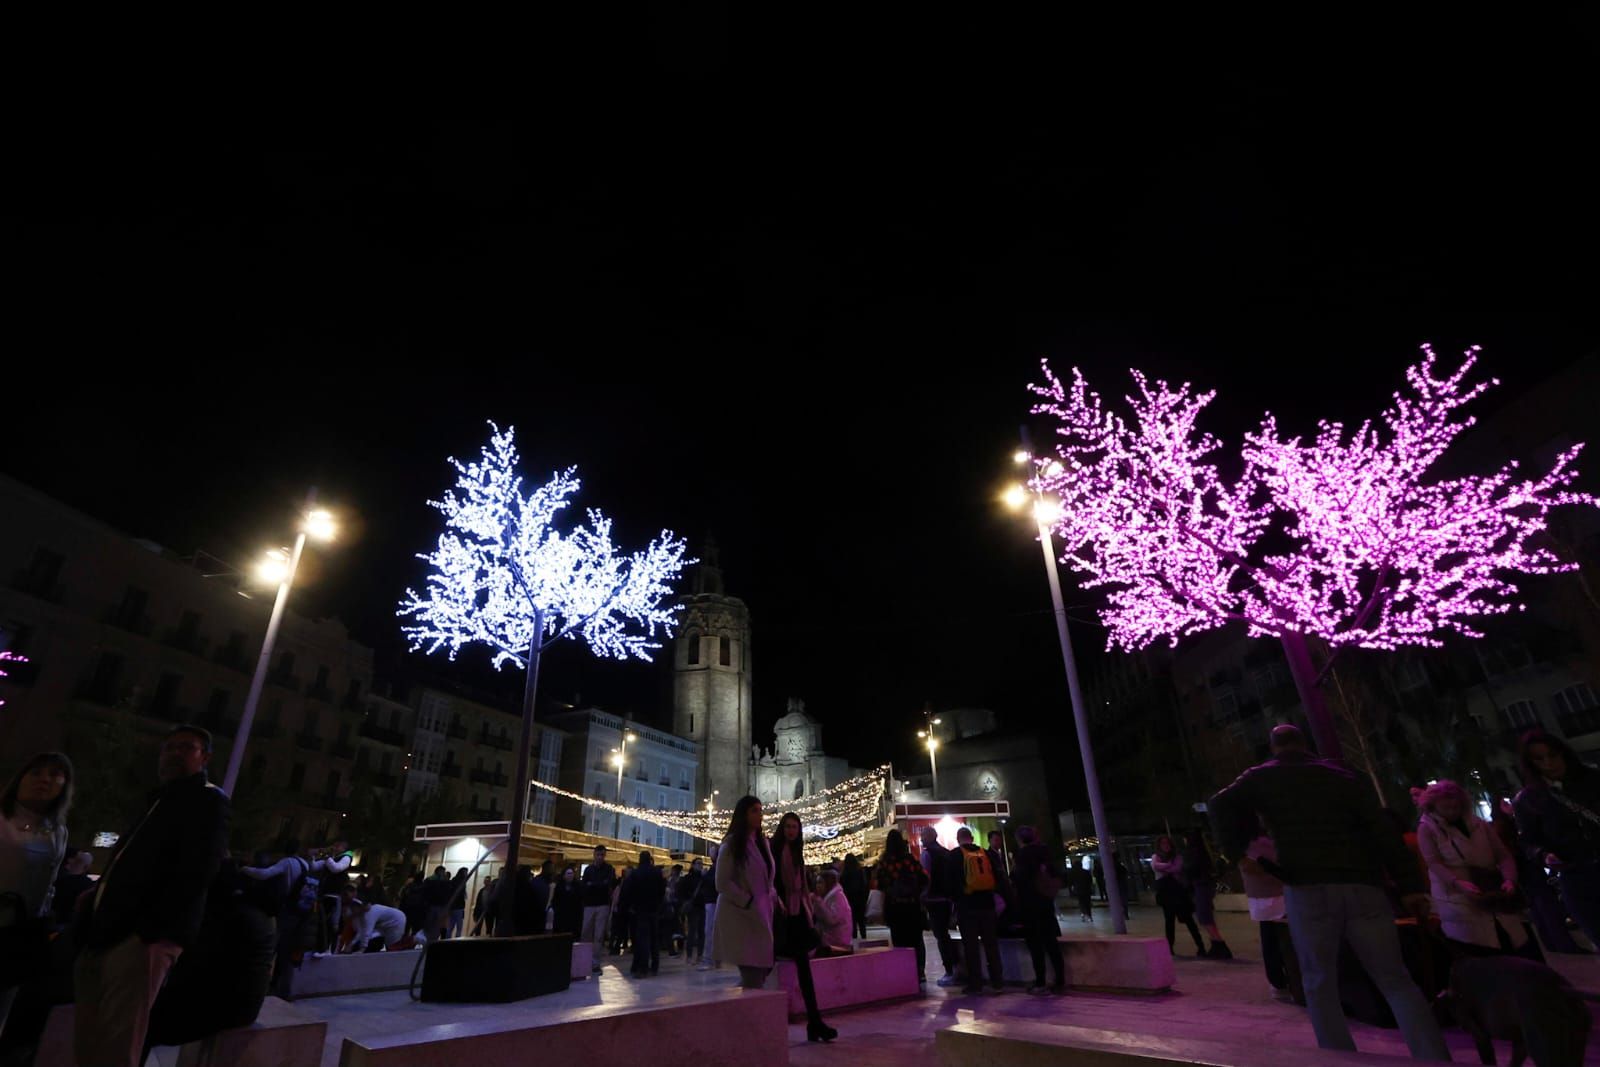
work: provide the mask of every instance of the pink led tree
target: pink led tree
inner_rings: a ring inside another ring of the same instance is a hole
[[[1550,508],[1563,504],[1600,504],[1593,495],[1571,491],[1579,445],[1563,452],[1545,474],[1524,478],[1515,461],[1488,475],[1436,478],[1430,472],[1460,432],[1475,422],[1457,411],[1494,383],[1463,384],[1478,351],[1470,349],[1456,373],[1436,378],[1434,352],[1424,345],[1422,359],[1406,371],[1410,391],[1396,394],[1379,427],[1368,421],[1350,435],[1340,423],[1321,422],[1314,439],[1283,438],[1271,414],[1243,440],[1241,473],[1230,481],[1211,459],[1221,445],[1195,425],[1213,396],[1132,373],[1137,392],[1125,398],[1131,421],[1107,407],[1076,370],[1066,385],[1044,364],[1044,384],[1030,387],[1043,399],[1033,410],[1058,420],[1056,456],[1035,458],[1034,488],[1059,500],[1062,560],[1084,578],[1083,587],[1111,589],[1100,617],[1109,630],[1108,647],[1132,650],[1240,621],[1252,636],[1279,637],[1319,750],[1338,759],[1339,741],[1317,685],[1341,648],[1437,647],[1447,631],[1480,638],[1474,620],[1523,608],[1510,576],[1572,570],[1539,542]],[[1307,635],[1320,637],[1330,652],[1320,668],[1314,661]]]

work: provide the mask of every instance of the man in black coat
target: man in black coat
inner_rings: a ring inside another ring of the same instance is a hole
[[[205,913],[207,891],[225,854],[230,807],[229,797],[207,781],[206,770],[212,751],[211,735],[199,727],[177,726],[163,738],[158,769],[162,783],[146,812],[121,839],[120,847],[90,898],[85,945],[75,965],[75,1047],[78,1063],[136,1067],[141,1057],[152,1005],[174,963],[195,938]]]

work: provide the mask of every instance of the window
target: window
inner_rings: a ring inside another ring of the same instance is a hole
[[[288,788],[293,791],[299,791],[303,786],[305,771],[305,764],[296,763],[292,766],[288,783]]]
[[[162,674],[150,702],[149,713],[155,716],[169,716],[175,711],[178,694],[181,683],[181,675],[168,672]]]
[[[400,711],[392,708],[390,718],[390,729],[396,731],[400,730]]]
[[[354,704],[359,702],[360,698],[360,683],[359,679],[351,679],[347,687],[347,691],[344,699],[347,704]]]
[[[688,722],[688,733],[692,736],[695,731],[695,716],[693,712],[690,712]]]
[[[642,788],[636,787],[634,797],[634,807],[644,807],[644,801]]]
[[[722,636],[719,640],[719,659],[720,665],[726,666],[731,665],[731,638],[727,636]]]
[[[266,713],[264,717],[265,722],[276,725],[281,720],[282,702],[279,700],[273,700],[268,704]]]
[[[700,663],[700,634],[692,631],[685,636],[686,654],[686,663],[690,665],[696,665]]]
[[[116,699],[119,677],[122,667],[122,656],[111,652],[102,652],[94,671],[90,684],[90,696],[103,703],[110,703]]]
[[[1587,683],[1579,683],[1557,692],[1552,698],[1558,715],[1573,714],[1594,708],[1597,702],[1593,692]]]
[[[113,624],[123,628],[133,629],[139,627],[148,605],[148,591],[129,585],[125,591],[123,599],[113,615]]]
[[[198,638],[200,623],[200,617],[198,613],[191,611],[183,611],[176,634],[177,640],[181,647],[192,648]]]
[[[316,676],[313,689],[320,692],[328,690],[329,672],[328,666],[323,665],[319,665],[317,669]]]
[[[1519,701],[1507,705],[1504,710],[1506,718],[1511,727],[1518,730],[1524,730],[1540,725],[1535,703],[1531,701]]]
[[[20,585],[23,591],[42,598],[53,599],[52,592],[59,578],[64,562],[64,557],[58,553],[42,548],[37,548]]]
[[[479,793],[472,793],[471,796],[470,807],[472,811],[476,812],[479,808]]]
[[[230,695],[226,689],[214,689],[208,701],[206,714],[208,719],[215,723],[220,721],[226,713]]]
[[[329,770],[327,778],[326,793],[326,797],[331,801],[337,799],[341,776],[339,770]]]
[[[664,844],[664,828],[657,826],[655,829],[655,845],[659,847]]]
[[[291,674],[294,665],[295,657],[293,653],[288,651],[280,652],[277,665],[275,669],[275,673],[285,676]]]
[[[338,738],[338,744],[343,745],[348,744],[350,737],[350,725],[348,722],[340,723]]]
[[[303,731],[306,736],[314,736],[318,733],[319,717],[317,710],[307,708],[304,717]]]
[[[1482,667],[1486,675],[1492,678],[1516,671],[1531,665],[1532,657],[1525,645],[1514,643],[1495,645],[1481,645],[1475,649]]]

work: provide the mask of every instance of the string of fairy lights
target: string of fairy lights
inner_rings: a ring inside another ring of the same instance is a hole
[[[819,863],[850,852],[862,852],[866,844],[868,832],[880,826],[890,781],[890,766],[885,765],[795,801],[787,810],[799,815],[804,829],[804,850],[807,863]],[[714,842],[720,841],[728,829],[734,810],[703,807],[692,810],[652,809],[627,805],[587,796],[535,780],[531,787],[609,812]],[[775,818],[768,817],[769,828],[775,825]]]

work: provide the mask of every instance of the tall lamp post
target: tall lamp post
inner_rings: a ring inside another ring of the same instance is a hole
[[[1019,510],[1030,501],[1043,554],[1076,729],[1088,797],[1098,845],[1098,855],[1105,877],[1108,905],[1111,911],[1114,931],[1119,934],[1128,933],[1121,886],[1118,881],[1108,824],[1093,754],[1091,737],[1068,627],[1051,532],[1052,523],[1061,515],[1060,504],[1016,484],[1005,492],[1004,501],[1014,510]],[[1033,462],[1025,429],[1022,447],[1013,457],[1019,466]]]
[[[926,728],[918,731],[918,737],[924,740],[929,753],[932,784],[933,799],[938,800],[936,753],[938,742],[934,728],[942,722],[941,718],[933,717],[930,710],[924,710]]]
[[[278,584],[278,590],[258,661],[244,707],[222,785],[223,792],[233,796],[256,711],[270,665],[271,657],[291,589],[308,536],[320,542],[332,541],[336,533],[336,524],[331,513],[324,509],[313,507],[316,494],[313,488],[307,495],[306,506],[292,550],[286,553],[282,550],[270,551],[258,566],[257,575],[264,582]]]
[[[636,740],[636,736],[630,732],[623,731],[621,749],[613,750],[612,761],[617,769],[617,803],[619,807],[623,804],[622,784],[626,755],[626,747],[629,742]],[[614,838],[620,839],[620,809],[615,814]]]
[[[711,793],[705,800],[705,807],[707,814],[707,826],[708,834],[705,839],[708,845],[716,843],[716,839],[709,835],[715,831],[710,822],[710,818],[714,810],[715,797],[721,792],[719,790],[713,789]]]

